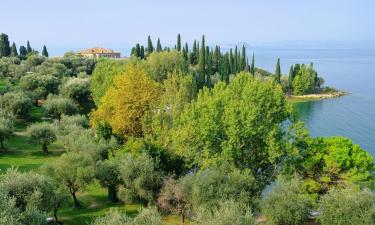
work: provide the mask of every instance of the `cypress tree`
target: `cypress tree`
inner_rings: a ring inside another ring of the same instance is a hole
[[[238,71],[239,66],[238,65],[239,61],[238,63],[238,51],[237,46],[235,46],[234,55],[234,73],[235,75]]]
[[[160,42],[160,38],[158,38],[157,43],[156,51],[159,52],[161,52],[162,51],[162,47]]]
[[[10,45],[8,37],[8,35],[3,33],[1,34],[0,35],[0,58],[3,57],[9,57],[11,53]]]
[[[230,62],[229,60],[230,73],[232,74],[235,74],[234,60],[232,48],[230,49],[229,58]]]
[[[293,79],[297,76],[299,72],[301,67],[300,64],[295,64],[293,74]]]
[[[49,54],[45,45],[44,44],[42,52],[42,56],[48,57],[49,55]]]
[[[280,63],[280,59],[278,58],[275,71],[275,79],[277,83],[281,83],[281,72]]]
[[[135,49],[134,56],[137,57],[141,57],[141,48],[139,43],[137,43]]]
[[[13,43],[11,47],[11,51],[10,55],[11,57],[15,57],[18,56],[17,48],[14,42]]]
[[[212,51],[209,51],[209,47],[207,45],[206,50],[206,54],[208,55],[207,57],[206,64],[207,62],[206,77],[206,86],[211,87],[211,77],[213,73],[212,71],[212,67],[213,63],[212,62],[213,58],[213,54]]]
[[[254,64],[255,59],[254,52],[252,55],[252,61],[250,69],[250,73],[254,76],[253,77],[255,76],[255,62]]]
[[[205,38],[203,34],[202,39],[202,40],[199,56],[199,70],[202,76],[203,74],[203,77],[206,73],[205,74],[206,60],[206,55]]]
[[[30,44],[28,40],[27,42],[27,53],[32,53],[33,51],[33,49],[32,49]]]
[[[140,49],[140,57],[141,59],[145,59],[145,50],[143,44]]]
[[[21,59],[25,59],[27,55],[27,50],[25,46],[20,46],[19,50],[19,54]]]
[[[288,87],[289,91],[292,91],[292,87],[294,76],[294,69],[292,64],[289,71],[288,82]]]
[[[154,49],[151,38],[152,37],[148,36],[147,51],[147,56],[149,56],[154,50]]]
[[[193,45],[193,46],[190,59],[190,64],[195,65],[196,65],[197,53],[197,45],[196,40],[194,40]]]
[[[176,47],[177,51],[181,51],[181,38],[180,34],[178,34],[177,39],[177,46]]]
[[[240,70],[245,70],[246,64],[247,64],[246,61],[246,50],[244,44],[242,47],[241,57]]]
[[[187,60],[188,62],[188,52],[189,52],[188,48],[188,44],[186,42],[185,45],[183,49],[183,56],[186,62]]]
[[[222,71],[223,75],[222,76],[222,80],[223,80],[227,83],[229,83],[230,68],[230,57],[228,53],[226,53],[223,60],[223,67]]]

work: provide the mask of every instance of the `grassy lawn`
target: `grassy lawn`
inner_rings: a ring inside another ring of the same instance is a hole
[[[5,143],[6,150],[0,152],[0,173],[4,173],[9,168],[17,168],[21,171],[28,171],[37,169],[46,162],[52,162],[58,158],[64,151],[63,147],[59,142],[49,145],[49,154],[43,153],[41,146],[37,146],[30,143],[30,139],[27,135],[26,130],[31,123],[43,121],[43,111],[38,107],[34,107],[31,112],[31,117],[27,120],[19,120],[15,125],[15,134],[8,140]],[[114,204],[110,203],[107,198],[107,190],[103,188],[96,182],[91,185],[77,195],[78,199],[82,205],[82,209],[74,209],[72,200],[58,213],[59,219],[64,222],[65,225],[85,225],[89,224],[97,217],[103,215],[111,209],[117,209],[128,214],[130,216],[135,216],[142,206],[138,204],[126,204],[122,203]],[[162,218],[165,225],[179,225],[180,223],[178,216],[166,216]]]

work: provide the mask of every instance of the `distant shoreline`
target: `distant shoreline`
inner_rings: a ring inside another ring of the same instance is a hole
[[[287,100],[291,101],[292,102],[314,101],[326,99],[335,98],[336,98],[348,95],[350,93],[343,91],[338,91],[337,89],[337,91],[326,93],[318,93],[303,95],[287,95]]]

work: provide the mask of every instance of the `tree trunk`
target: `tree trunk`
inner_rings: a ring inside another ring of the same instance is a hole
[[[3,138],[0,138],[0,142],[1,146],[0,146],[3,151],[4,147]]]
[[[113,203],[115,203],[119,202],[119,199],[118,199],[116,186],[111,185],[107,187],[108,192],[108,196],[109,200]]]
[[[185,216],[183,213],[181,216],[181,225],[184,225],[185,223]]]
[[[73,191],[72,196],[74,200],[74,208],[80,208],[81,206],[76,197],[76,193],[74,192]]]
[[[55,209],[54,212],[55,223],[58,224],[62,224],[58,219],[57,214],[58,210]]]
[[[48,148],[47,143],[43,143],[43,144],[42,148],[44,153],[48,153]]]

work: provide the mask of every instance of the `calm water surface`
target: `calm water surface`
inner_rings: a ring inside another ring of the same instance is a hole
[[[375,157],[375,50],[357,49],[312,49],[254,48],[256,62],[257,66],[264,67],[273,72],[277,56],[281,59],[283,73],[288,73],[290,65],[297,63],[308,63],[312,61],[320,76],[324,77],[326,84],[351,93],[350,95],[335,99],[331,99],[298,103],[294,105],[295,110],[299,113],[301,120],[305,122],[312,136],[333,136],[335,135],[346,136],[352,139]]]

